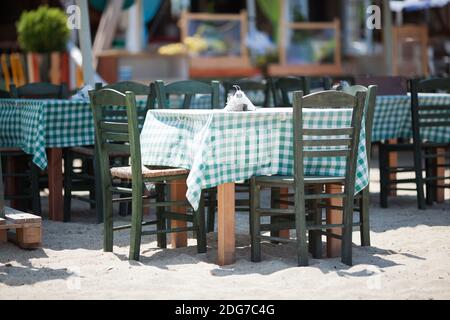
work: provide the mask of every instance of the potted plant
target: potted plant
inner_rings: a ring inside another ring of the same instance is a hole
[[[16,26],[18,35],[18,41],[20,46],[27,54],[28,76],[30,82],[48,82],[57,83],[66,82],[68,77],[68,56],[66,52],[66,45],[70,35],[70,31],[67,25],[67,17],[63,10],[56,8],[44,5],[35,10],[23,12]]]

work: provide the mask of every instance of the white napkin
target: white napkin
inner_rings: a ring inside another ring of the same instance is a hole
[[[256,110],[255,106],[253,104],[248,98],[243,91],[241,91],[240,87],[236,85],[235,84],[236,93],[235,91],[234,95],[228,97],[226,105],[224,110],[229,111],[252,111]]]
[[[94,89],[93,88],[91,85],[86,85],[84,86],[78,90],[76,94],[72,95],[70,99],[73,100],[89,100],[89,91]]]

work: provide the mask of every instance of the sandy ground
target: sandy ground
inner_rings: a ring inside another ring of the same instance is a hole
[[[217,233],[208,236],[208,250],[206,254],[196,254],[195,240],[189,240],[189,247],[163,250],[157,248],[155,236],[147,236],[143,238],[141,262],[128,261],[128,231],[116,233],[114,253],[102,253],[102,225],[95,225],[93,212],[87,209],[85,205],[77,203],[72,223],[62,223],[45,220],[42,249],[29,251],[21,250],[12,244],[0,246],[0,299],[7,299],[346,299],[450,299],[450,207],[448,193],[446,203],[431,207],[425,211],[416,210],[415,196],[404,196],[390,200],[390,209],[380,209],[378,203],[378,171],[373,169],[372,185],[371,228],[372,247],[359,247],[359,231],[354,231],[354,266],[349,267],[341,263],[339,258],[327,259],[311,259],[309,267],[297,267],[294,245],[276,245],[267,243],[263,245],[263,260],[259,263],[250,262],[248,227],[248,214],[237,214],[236,238],[237,242],[236,264],[220,268],[215,262]]]

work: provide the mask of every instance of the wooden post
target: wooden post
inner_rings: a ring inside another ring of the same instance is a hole
[[[341,254],[341,240],[331,237],[327,237],[327,256],[331,258],[334,257],[339,257]],[[327,209],[326,218],[328,224],[342,224],[343,215],[341,210]],[[342,193],[343,186],[339,184],[327,184],[326,187],[326,193]],[[343,206],[343,200],[340,198],[332,198],[328,200],[328,204],[334,206]],[[342,229],[338,228],[334,228],[327,231],[337,234],[342,234]]]
[[[394,167],[398,165],[398,153],[396,152],[390,152],[388,158],[388,166],[390,167]],[[395,172],[389,174],[389,180],[394,180],[397,178],[397,174]],[[395,144],[398,142],[397,139],[389,139],[387,143],[391,144]],[[391,190],[389,193],[390,196],[395,196],[397,195],[397,191],[395,190]],[[395,184],[389,184],[389,188],[396,188],[397,185]]]
[[[439,187],[441,188],[436,188],[436,193],[435,191],[436,197],[436,202],[441,203],[445,201],[445,188]],[[437,148],[436,150],[437,154],[441,154],[444,156],[438,156],[436,159],[436,163],[437,165],[441,165],[445,164],[445,154],[446,150],[443,148]],[[445,167],[437,167],[436,169],[435,176],[441,177],[445,176]],[[441,186],[445,184],[445,180],[437,180],[436,183],[437,185]]]
[[[218,265],[227,265],[235,262],[235,183],[226,183],[218,186]]]
[[[63,212],[63,197],[62,193],[63,187],[62,160],[62,148],[48,148],[48,176],[49,198],[49,220],[63,221],[64,217]]]
[[[172,201],[185,200],[187,188],[186,184],[186,180],[175,180],[170,183],[170,197]],[[171,233],[171,240],[172,248],[187,247],[187,232],[177,232],[175,233]],[[187,226],[185,221],[181,221],[171,220],[171,228],[178,228]],[[186,207],[171,207],[171,210],[174,212],[182,213],[186,214]]]

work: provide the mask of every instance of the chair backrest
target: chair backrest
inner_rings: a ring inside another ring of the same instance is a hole
[[[357,92],[356,97],[340,91],[329,90],[310,94],[304,97],[301,91],[295,92],[293,97],[294,117],[293,125],[294,129],[294,170],[296,189],[300,191],[304,190],[304,158],[331,157],[346,157],[346,162],[345,181],[344,190],[347,194],[354,193],[356,165],[360,133],[366,92]],[[350,126],[343,127],[321,128],[305,128],[303,121],[303,109],[314,108],[324,109],[339,108],[337,109],[347,108],[352,109],[352,117]]]
[[[202,95],[211,95],[211,109],[215,109],[219,108],[219,89],[220,83],[217,81],[213,81],[209,84],[204,82],[193,80],[186,80],[178,81],[166,84],[161,80],[157,80],[155,83],[156,95],[158,104],[158,108],[165,109],[169,108],[180,109],[187,109],[191,108],[192,100],[197,94]],[[180,96],[184,96],[182,105],[178,108],[171,106],[170,99],[170,95]]]
[[[223,81],[222,84],[224,88],[224,101],[227,101],[228,94],[234,89],[234,85],[239,86],[241,90],[245,92],[247,96],[254,104],[259,106],[268,107],[269,103],[270,87],[268,83],[265,79],[255,80],[257,79],[237,79],[239,80],[227,81]],[[250,98],[251,94],[258,93],[256,92],[262,93],[263,101],[254,101]]]
[[[307,94],[310,92],[308,82],[306,77],[283,77],[281,78],[270,78],[270,84],[273,96],[274,106],[277,107],[292,107],[292,103],[289,95],[295,91],[301,91]]]
[[[130,81],[117,82],[119,83],[110,84],[105,86],[101,83],[95,83],[95,90],[106,89],[112,89],[122,93],[129,91],[134,93],[135,97],[142,96],[146,97],[146,108],[137,108],[138,122],[140,128],[143,124],[148,110],[155,108],[156,96],[156,91],[153,83],[146,85],[138,82]],[[125,110],[109,110],[110,116],[126,116]]]
[[[15,98],[24,99],[68,99],[69,95],[69,91],[66,84],[56,85],[49,83],[40,82],[42,83],[31,83],[18,87],[11,85],[10,88],[11,97]]]
[[[0,98],[4,99],[9,98],[11,98],[10,92],[3,90],[0,89]]]
[[[130,91],[123,93],[113,89],[101,89],[96,91],[92,90],[89,92],[90,100],[90,105],[93,113],[97,153],[99,160],[100,173],[103,187],[107,188],[111,186],[110,163],[110,154],[115,152],[124,153],[129,153],[131,156],[131,164],[132,168],[133,182],[142,180],[142,173],[140,143],[135,94]],[[117,121],[110,121],[108,113],[110,108],[125,108],[126,112],[127,118],[121,122]]]
[[[356,76],[356,84],[365,86],[367,87],[371,85],[377,85],[378,89],[377,90],[377,96],[386,95],[406,95],[408,91],[407,88],[407,79],[403,77],[399,76]]]
[[[376,102],[377,89],[377,85],[371,85],[367,87],[360,85],[353,85],[355,86],[345,87],[341,90],[356,97],[357,92],[366,92],[366,96],[364,110],[365,127],[366,141],[366,146],[367,158],[369,162],[371,157],[372,134],[373,124],[373,120]]]
[[[413,140],[415,144],[419,145],[423,138],[422,133],[423,130],[429,130],[433,128],[439,128],[440,130],[444,130],[450,128],[450,104],[438,104],[440,105],[423,103],[419,97],[419,93],[437,93],[441,92],[446,93],[450,93],[450,78],[433,78],[435,79],[416,80],[410,80],[411,96],[411,108],[412,120]],[[443,142],[441,141],[433,141],[436,142]]]

